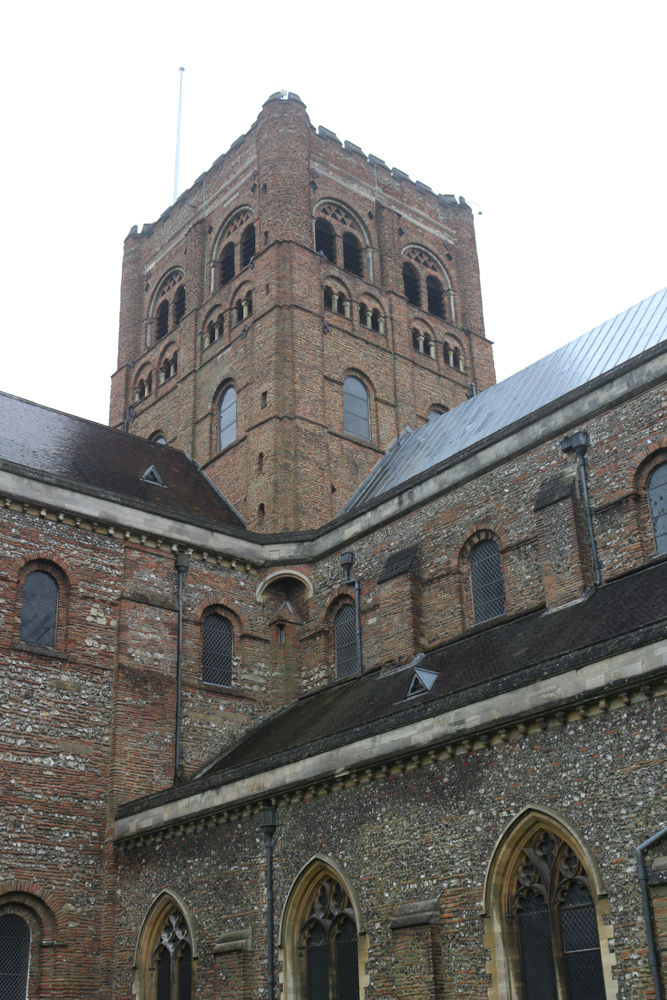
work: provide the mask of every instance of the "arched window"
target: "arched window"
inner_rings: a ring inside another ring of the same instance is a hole
[[[343,388],[344,430],[345,432],[367,440],[371,439],[370,428],[369,397],[365,385],[357,378],[349,376],[344,379]]]
[[[605,1000],[605,990],[596,912],[589,876],[575,850],[557,835],[541,828],[524,842],[510,876],[514,883],[509,888],[506,916],[509,936],[513,938],[518,949],[523,1000]]]
[[[165,920],[160,931],[159,939],[151,955],[150,968],[155,988],[152,996],[157,1000],[191,1000],[192,992],[192,948],[186,923],[181,914],[174,910]]]
[[[324,308],[332,311],[333,305],[333,293],[330,287],[326,286],[324,289]]]
[[[169,305],[168,301],[164,300],[159,304],[156,314],[156,339],[159,340],[168,334],[168,327]]]
[[[235,277],[235,244],[230,242],[223,249],[220,262],[220,287],[225,285]]]
[[[0,997],[10,1000],[26,1000],[30,959],[30,928],[26,920],[14,913],[6,913],[0,916]]]
[[[344,887],[334,879],[324,878],[315,890],[310,911],[301,927],[299,937],[299,954],[304,965],[303,980],[307,989],[307,1000],[359,1000],[358,939],[353,907]]]
[[[218,614],[210,614],[205,618],[203,630],[202,681],[228,687],[232,686],[233,629],[228,619]]]
[[[256,242],[255,229],[254,224],[250,224],[244,231],[241,238],[240,248],[241,258],[241,268],[246,267],[251,261],[255,253]]]
[[[236,439],[236,392],[234,386],[229,386],[225,391],[221,397],[219,405],[218,418],[218,449],[221,450],[231,443]]]
[[[19,636],[22,641],[48,647],[55,647],[58,605],[58,584],[50,574],[41,570],[35,570],[27,575],[23,584],[20,630]]]
[[[361,244],[357,238],[353,233],[346,231],[343,235],[343,265],[345,270],[359,276],[363,276],[363,261]]]
[[[379,309],[373,309],[371,315],[371,319],[370,326],[373,331],[378,332],[384,332],[381,328],[382,324],[382,318]]]
[[[656,546],[656,554],[661,555],[667,553],[667,463],[663,463],[653,470],[648,480],[647,490]]]
[[[411,263],[405,262],[402,268],[404,289],[405,295],[409,302],[417,307],[421,307],[421,292],[419,276],[415,267]]]
[[[161,431],[156,431],[150,436],[149,440],[153,443],[161,445],[166,445],[166,439]]]
[[[183,318],[185,314],[186,304],[185,289],[185,285],[180,285],[175,294],[173,306],[173,315],[174,325],[177,325]]]
[[[469,561],[475,622],[482,622],[505,613],[505,599],[499,547],[494,540],[486,539],[476,543],[470,553]]]
[[[258,527],[263,527],[265,520],[265,506],[263,503],[259,503],[257,519]]]
[[[441,318],[445,318],[444,298],[442,284],[437,278],[432,275],[428,275],[426,279],[428,311],[431,314]]]
[[[357,671],[356,614],[354,605],[344,604],[336,614],[334,622],[335,644],[336,674],[337,679],[354,675]]]
[[[315,245],[317,253],[322,252],[327,259],[332,263],[336,264],[336,259],[335,236],[333,226],[329,222],[324,219],[318,218],[315,223]]]

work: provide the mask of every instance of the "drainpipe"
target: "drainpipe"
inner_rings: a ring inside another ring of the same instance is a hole
[[[181,712],[181,690],[183,631],[183,594],[184,576],[189,566],[189,557],[186,553],[180,552],[176,555],[175,563],[178,579],[178,627],[177,650],[177,695],[175,741],[174,778],[174,785],[178,782],[180,775],[180,734]]]
[[[644,862],[644,852],[667,835],[667,826],[636,847],[637,873],[641,891],[643,912],[648,944],[648,961],[651,969],[656,1000],[663,1000],[659,969],[661,960],[656,951],[654,930],[649,899],[647,879],[647,872]]]
[[[590,443],[590,435],[585,431],[577,431],[561,442],[561,448],[562,452],[574,451],[577,455],[585,509],[592,554],[593,567],[595,576],[595,586],[599,587],[601,583],[601,576],[600,571],[603,565],[598,558],[593,528],[592,517],[587,488],[585,468],[588,463],[585,456]]]
[[[273,910],[275,894],[273,890],[272,866],[273,862],[273,849],[275,845],[275,832],[278,825],[278,809],[274,807],[265,807],[260,810],[259,816],[260,820],[260,826],[265,837],[266,847],[266,877],[267,899],[267,1000],[273,1000],[274,995],[275,981],[273,958]]]

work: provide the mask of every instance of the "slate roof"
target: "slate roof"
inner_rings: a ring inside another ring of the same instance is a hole
[[[341,515],[350,512],[472,446],[546,406],[566,394],[607,373],[667,339],[667,289],[663,289],[524,369],[412,432],[406,430],[382,458],[343,508]]]
[[[438,674],[431,690],[419,696],[406,699],[414,669],[400,668],[383,674],[377,671],[336,683],[301,698],[265,720],[201,771],[199,776],[177,789],[171,789],[119,807],[118,816],[131,815],[150,807],[259,772],[462,706],[501,691],[516,689],[540,679],[667,637],[667,559],[603,585],[583,601],[549,614],[539,610],[510,621],[478,627],[470,635],[429,652],[419,660],[418,667]]]
[[[243,529],[245,524],[208,479],[185,453],[76,416],[57,411],[5,393],[0,393],[0,468],[100,497],[158,514],[191,522],[201,521],[226,529]],[[141,477],[151,466],[155,467],[164,486],[144,481]]]

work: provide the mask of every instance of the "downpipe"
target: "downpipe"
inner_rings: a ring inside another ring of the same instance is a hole
[[[175,737],[174,784],[177,784],[180,778],[180,743],[181,709],[182,666],[183,640],[183,601],[184,577],[189,565],[189,556],[185,553],[180,552],[176,554],[175,564],[178,581],[178,622],[177,645],[177,691]]]
[[[667,826],[636,847],[637,875],[639,881],[642,900],[642,905],[648,945],[648,962],[652,973],[655,995],[655,1000],[663,1000],[662,986],[660,980],[660,965],[661,961],[656,950],[655,937],[648,890],[648,875],[644,861],[644,854],[649,848],[662,839],[667,836]]]

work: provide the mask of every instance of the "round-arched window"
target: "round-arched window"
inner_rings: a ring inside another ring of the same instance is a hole
[[[336,615],[334,625],[336,665],[336,675],[338,679],[354,675],[357,671],[356,624],[356,617],[354,605],[347,604],[342,606]]]
[[[0,916],[0,997],[10,1000],[22,1000],[27,996],[27,991],[30,957],[30,929],[27,922],[21,917],[13,913],[8,913]]]
[[[647,490],[656,545],[656,554],[661,555],[667,553],[667,462],[653,469],[647,484]]]
[[[500,551],[495,541],[488,539],[480,541],[472,548],[469,561],[475,619],[476,623],[484,621],[505,613],[505,599],[500,556]]]
[[[55,647],[58,601],[58,584],[50,574],[37,569],[27,575],[23,584],[20,631],[19,636],[22,641],[49,647]]]
[[[218,447],[220,451],[236,439],[236,391],[234,387],[230,385],[225,391],[220,400],[218,418]]]
[[[344,378],[343,389],[344,419],[344,431],[348,433],[367,440],[371,440],[370,427],[369,398],[366,387],[359,379],[352,376]]]

